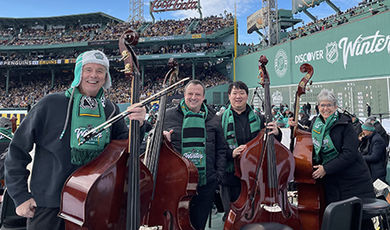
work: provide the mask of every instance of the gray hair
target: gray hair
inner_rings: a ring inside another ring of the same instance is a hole
[[[320,93],[318,94],[317,99],[317,101],[318,105],[320,102],[325,100],[330,101],[334,104],[332,105],[337,105],[337,99],[333,92],[327,89],[322,89]]]

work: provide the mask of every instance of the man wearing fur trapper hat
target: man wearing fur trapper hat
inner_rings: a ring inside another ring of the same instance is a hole
[[[8,191],[16,206],[16,213],[21,216],[28,217],[27,229],[64,229],[64,221],[58,217],[61,192],[66,179],[79,167],[88,163],[101,153],[105,147],[111,140],[128,138],[128,129],[123,119],[115,123],[110,128],[80,146],[78,144],[83,138],[79,136],[88,129],[95,127],[119,113],[119,108],[105,97],[103,89],[108,89],[111,85],[111,77],[109,71],[109,61],[103,52],[96,50],[81,53],[76,60],[74,72],[74,80],[67,91],[48,95],[42,99],[35,105],[24,119],[15,133],[5,163],[5,175]],[[139,120],[142,127],[146,113],[145,108],[135,107],[130,110],[129,120]],[[28,191],[27,180],[29,173],[26,169],[26,165],[32,161],[29,153],[35,143],[35,153],[30,185],[31,192]]]

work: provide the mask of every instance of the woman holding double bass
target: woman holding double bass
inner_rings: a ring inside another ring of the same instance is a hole
[[[332,202],[343,200],[356,196],[360,198],[375,198],[375,196],[368,168],[358,150],[358,139],[352,125],[350,117],[339,112],[337,108],[337,99],[333,92],[323,89],[317,97],[317,101],[320,115],[313,119],[310,129],[313,143],[313,167],[312,178],[319,181],[324,185],[325,199],[326,205]],[[362,229],[374,229],[370,220],[362,223]],[[296,126],[297,123],[290,121],[291,125]]]

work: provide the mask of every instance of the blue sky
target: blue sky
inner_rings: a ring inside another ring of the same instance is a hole
[[[0,17],[11,17],[15,18],[26,17],[41,17],[56,16],[76,14],[96,12],[103,12],[123,20],[127,20],[129,15],[129,4],[130,0],[74,0],[20,0],[15,1],[5,0],[0,0]],[[256,32],[249,35],[246,32],[246,18],[257,10],[261,8],[262,0],[201,0],[202,12],[204,17],[212,15],[216,15],[223,14],[225,10],[234,13],[234,4],[236,1],[237,9],[237,14],[239,30],[239,43],[253,43],[257,44],[259,41],[259,37]],[[199,17],[198,11],[181,11],[169,12],[155,14],[156,20],[165,19],[183,19],[189,17]],[[311,13],[319,18],[327,17],[335,12],[324,2],[317,7],[308,9]],[[362,0],[333,0],[331,1],[343,11],[357,5]],[[285,9],[292,9],[292,0],[278,0],[278,8]],[[150,0],[144,0],[145,4],[145,18],[150,21],[149,8],[149,4]],[[306,24],[311,20],[302,13],[294,15],[294,17],[302,19]]]

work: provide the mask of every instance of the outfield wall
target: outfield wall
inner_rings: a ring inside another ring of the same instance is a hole
[[[390,28],[388,24],[390,20],[390,10],[376,15],[371,16],[333,28],[280,44],[261,51],[238,57],[236,61],[236,80],[244,81],[252,91],[258,84],[258,60],[261,55],[265,55],[269,61],[267,68],[270,76],[272,100],[274,104],[283,103],[292,104],[297,84],[304,75],[299,70],[300,64],[307,63],[312,65],[314,70],[312,91],[302,98],[303,103],[316,101],[315,97],[322,88],[333,89],[340,101],[340,105],[352,112],[361,113],[365,112],[365,104],[369,103],[372,108],[372,113],[388,113],[390,98],[389,88],[390,66]]]

